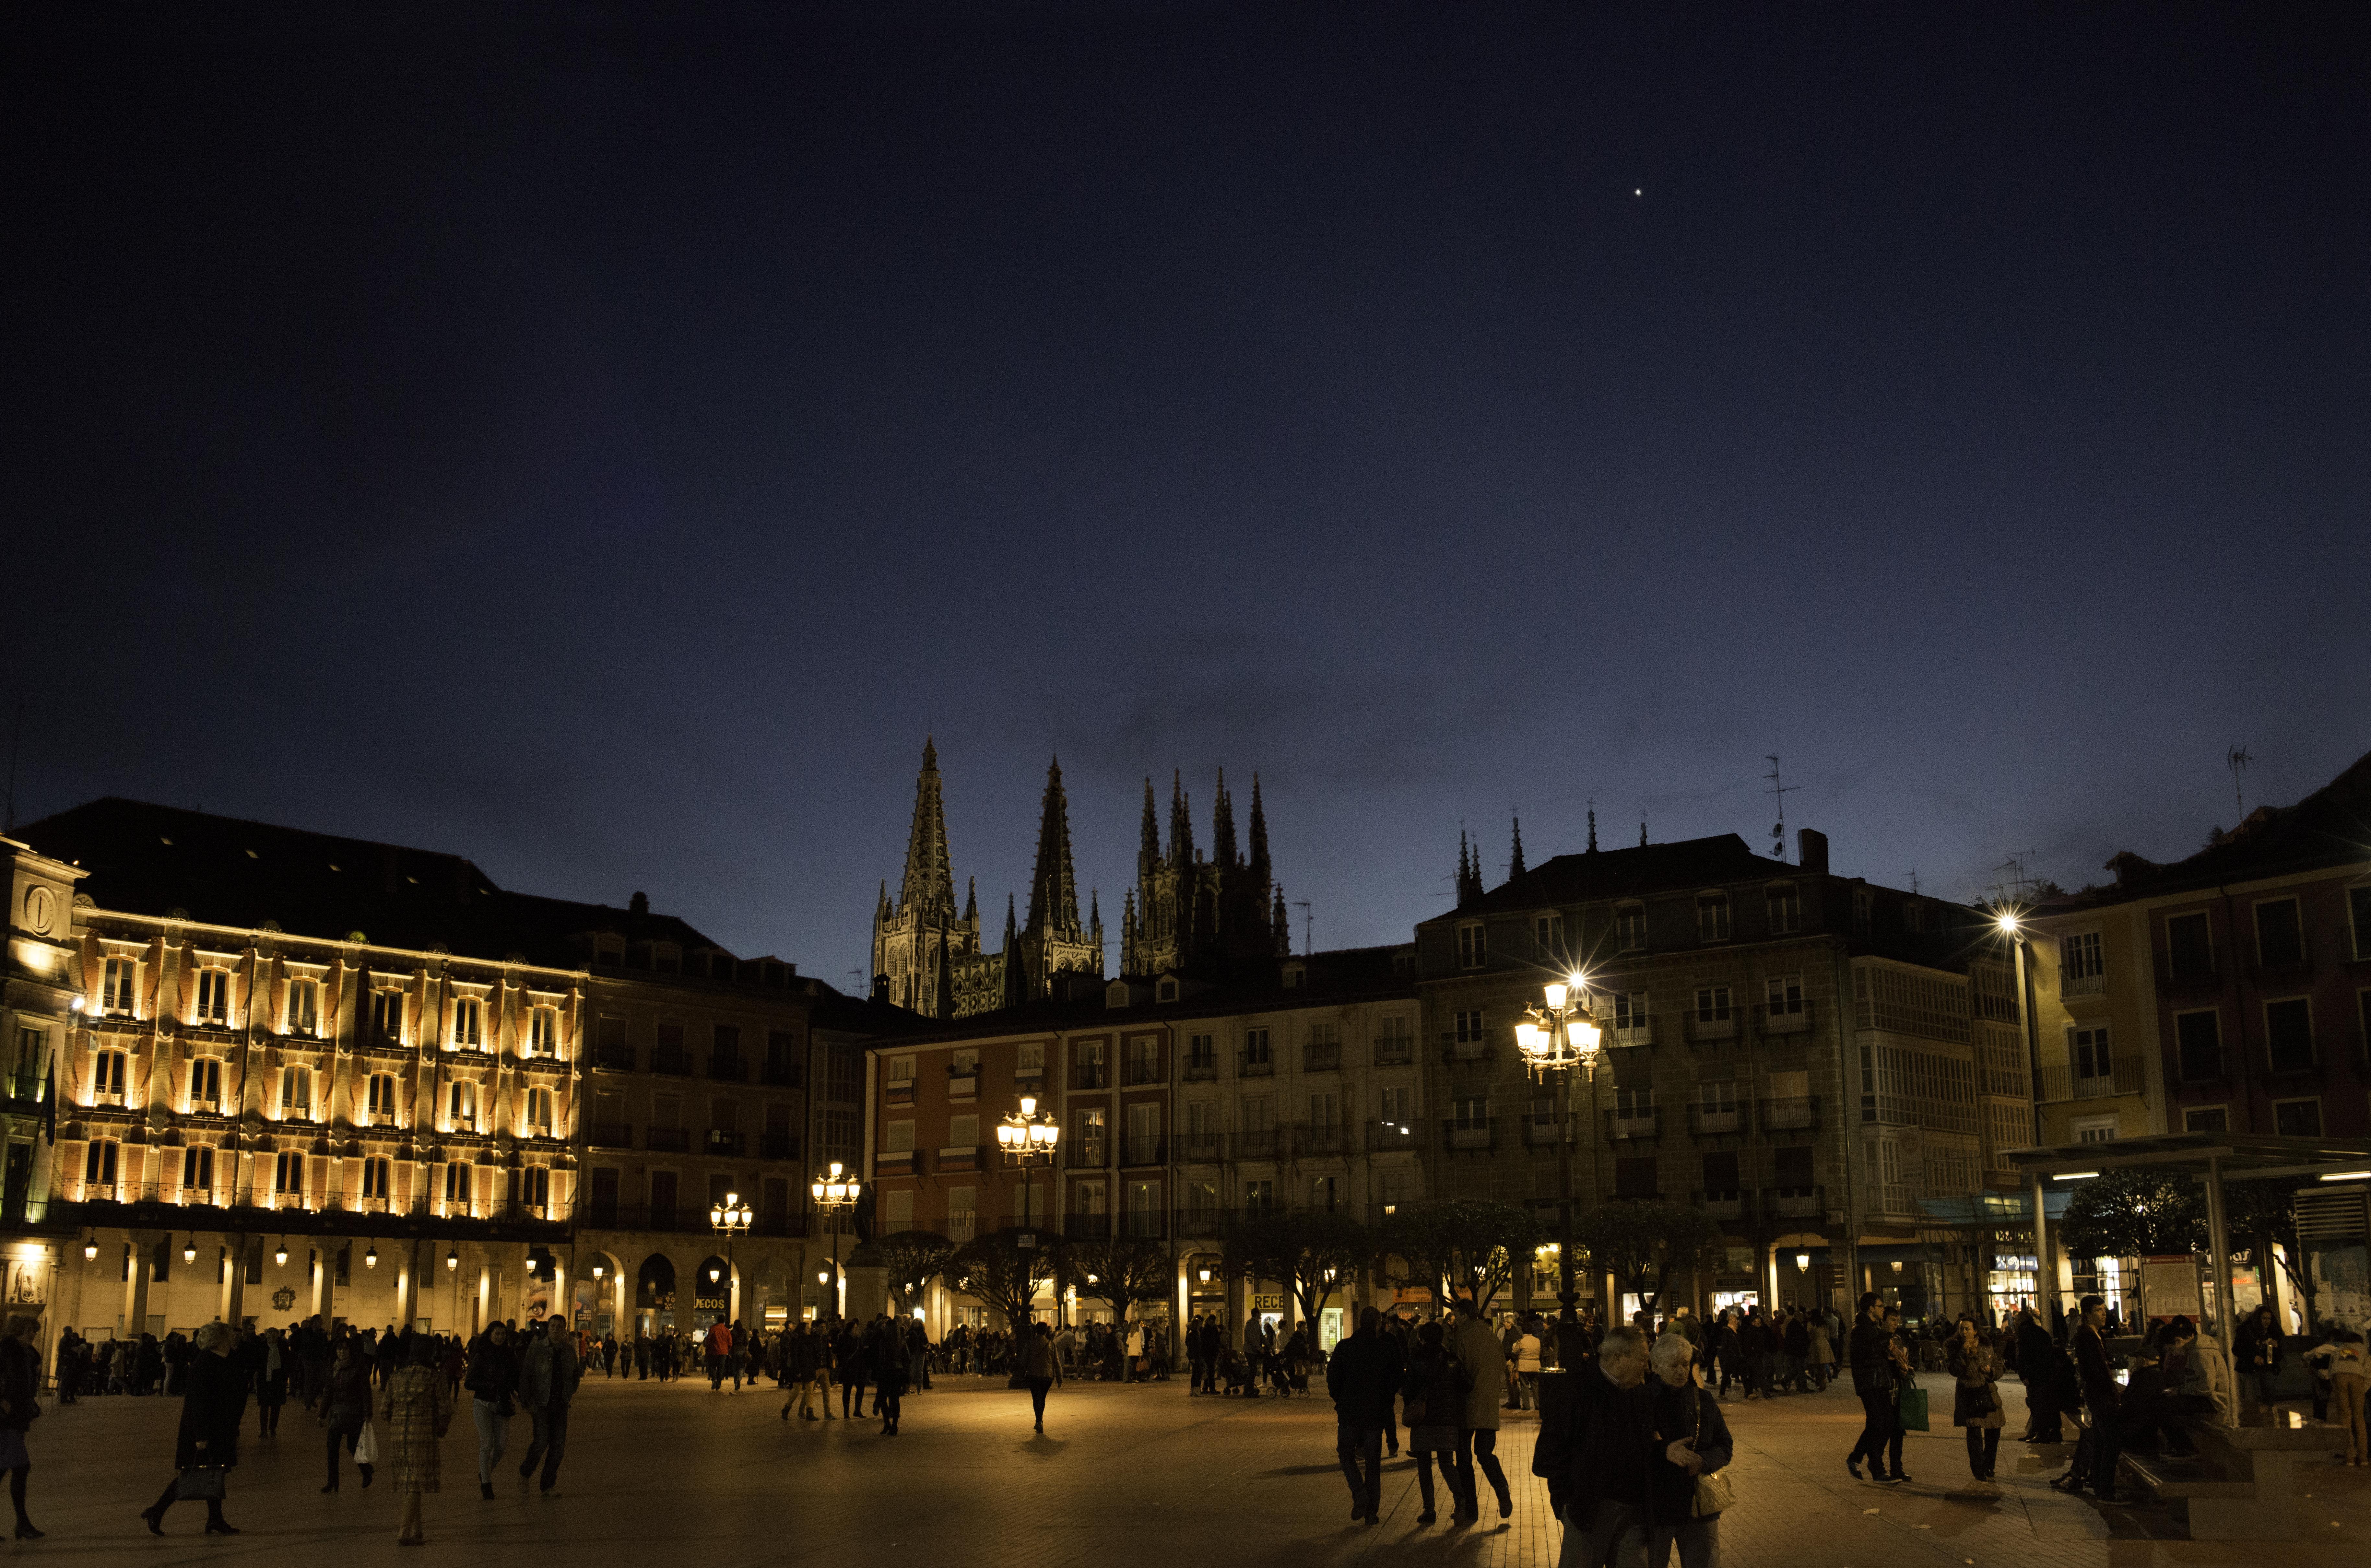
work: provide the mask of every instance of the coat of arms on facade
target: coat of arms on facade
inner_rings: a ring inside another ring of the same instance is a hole
[[[278,1310],[286,1310],[294,1307],[296,1294],[292,1287],[283,1286],[274,1291],[271,1298],[273,1308]]]

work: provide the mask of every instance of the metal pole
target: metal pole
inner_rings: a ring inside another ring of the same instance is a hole
[[[2055,1269],[2052,1264],[2045,1200],[2046,1178],[2042,1172],[2035,1171],[2032,1181],[2032,1233],[2035,1254],[2035,1302],[2041,1327],[2047,1332],[2052,1329],[2048,1307],[2056,1300]]]
[[[1574,1228],[1576,1194],[1573,1189],[1572,1144],[1577,1135],[1573,1116],[1575,1099],[1569,1067],[1562,1073],[1565,1104],[1565,1135],[1559,1145],[1561,1235],[1559,1242],[1559,1303],[1558,1365],[1567,1370],[1577,1365],[1579,1345]],[[1563,1029],[1561,1019],[1555,1026]]]
[[[2206,1194],[2207,1198],[2211,1262],[2214,1273],[2214,1300],[2217,1316],[2215,1330],[2226,1356],[2234,1353],[2233,1303],[2230,1297],[2231,1275],[2226,1207],[2220,1158],[2210,1155],[2207,1163]]]

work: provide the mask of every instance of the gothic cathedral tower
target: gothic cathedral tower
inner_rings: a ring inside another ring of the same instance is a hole
[[[962,915],[956,913],[935,743],[926,739],[900,894],[893,905],[883,883],[873,927],[873,974],[886,982],[885,1000],[931,1018],[956,1017],[954,970],[971,967],[980,954],[979,927],[975,896],[967,896]]]

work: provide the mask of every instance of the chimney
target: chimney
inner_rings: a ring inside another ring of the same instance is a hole
[[[1828,837],[1821,831],[1806,828],[1798,831],[1798,866],[1804,872],[1823,875],[1829,872]]]
[[[649,912],[649,902],[646,893],[638,890],[630,895],[629,907],[630,913],[637,917],[646,917]]]
[[[889,976],[885,973],[876,973],[873,977],[870,998],[874,1004],[885,1004],[889,1001],[890,981]]]

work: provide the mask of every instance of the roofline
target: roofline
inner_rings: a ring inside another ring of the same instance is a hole
[[[594,977],[591,968],[564,969],[523,960],[490,959],[465,953],[411,949],[395,944],[317,936],[306,933],[230,926],[187,917],[143,915],[90,905],[76,910],[77,917],[103,917],[162,928],[174,928],[217,932],[262,940],[246,944],[258,947],[268,941],[296,941],[333,947],[346,952],[383,954],[435,961],[486,964],[512,971],[533,971],[549,974]]]

